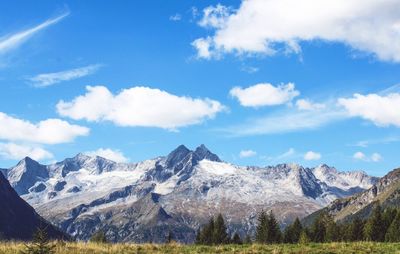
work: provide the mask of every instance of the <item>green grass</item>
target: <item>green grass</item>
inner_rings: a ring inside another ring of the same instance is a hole
[[[126,254],[133,253],[139,253],[176,254],[185,253],[189,254],[200,253],[245,253],[249,254],[254,253],[272,253],[277,254],[302,253],[306,254],[313,253],[338,253],[342,254],[351,253],[400,253],[400,243],[390,244],[392,243],[374,243],[368,242],[346,243],[330,243],[320,244],[312,243],[304,245],[296,244],[258,245],[259,244],[247,245],[234,245],[212,246],[185,245],[175,244],[164,245],[148,244],[106,244],[84,243],[56,243],[55,254],[76,254],[81,253],[85,254],[110,253],[122,253]],[[19,254],[25,247],[25,243],[15,242],[4,242],[0,244],[0,254]]]

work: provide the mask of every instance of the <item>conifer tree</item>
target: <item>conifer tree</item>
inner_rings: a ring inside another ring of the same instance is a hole
[[[365,238],[363,237],[364,227],[364,222],[357,216],[348,226],[348,230],[346,240],[349,241],[361,241]]]
[[[294,222],[290,225],[285,228],[283,240],[286,243],[298,243],[300,237],[301,231],[302,233],[303,228],[299,219],[297,217]]]
[[[325,225],[326,229],[325,242],[335,242],[340,241],[341,238],[340,233],[340,226],[336,224],[336,223],[330,215],[326,215],[325,218]]]
[[[214,244],[214,227],[215,223],[214,222],[214,218],[211,218],[209,222],[204,228],[201,235],[202,240],[202,244],[210,245]]]
[[[325,220],[327,215],[326,212],[319,214],[318,216],[314,221],[311,227],[311,240],[314,242],[324,242],[326,237],[326,229]]]
[[[46,233],[46,228],[40,226],[36,231],[33,236],[32,244],[28,245],[26,245],[26,250],[21,252],[24,254],[51,254],[55,252],[54,250],[55,246],[55,245],[51,244],[48,238],[47,231]]]
[[[383,231],[386,233],[393,220],[394,220],[397,214],[397,209],[389,207],[387,207],[384,211],[382,215],[383,223]]]
[[[228,242],[229,241],[229,237],[227,233],[227,226],[226,228],[225,222],[222,215],[220,214],[219,214],[216,219],[213,233],[213,243],[216,244],[223,244]]]
[[[288,225],[284,230],[283,235],[283,242],[286,243],[293,243],[293,239],[292,238],[293,234],[292,225]]]
[[[299,241],[300,244],[308,244],[311,240],[308,235],[307,230],[303,230],[300,234]]]
[[[277,243],[281,242],[282,236],[279,225],[272,211],[271,210],[268,216],[268,221],[267,238],[267,242],[270,243]]]
[[[261,211],[258,217],[258,224],[256,230],[256,241],[259,243],[267,243],[268,237],[268,216],[266,212],[265,211]]]
[[[199,227],[196,233],[195,245],[196,244],[203,244],[202,233],[202,231]]]
[[[371,241],[376,241],[380,242],[384,241],[385,234],[384,227],[384,222],[382,216],[382,212],[381,205],[377,204],[367,222],[364,228],[364,232],[366,240]]]
[[[174,237],[172,232],[173,231],[169,230],[166,241],[167,243],[171,243],[172,242]]]
[[[394,219],[390,225],[387,231],[385,238],[386,241],[391,242],[400,242],[400,211],[398,211],[395,218]]]

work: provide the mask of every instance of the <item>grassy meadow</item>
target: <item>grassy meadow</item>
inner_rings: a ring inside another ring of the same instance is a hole
[[[85,254],[110,253],[143,253],[172,254],[185,253],[189,254],[196,253],[257,253],[272,253],[276,254],[281,253],[302,253],[306,254],[313,253],[338,253],[342,254],[351,253],[400,253],[400,243],[379,243],[367,242],[345,243],[327,243],[319,244],[315,243],[305,244],[287,244],[265,245],[251,244],[253,245],[232,245],[210,246],[192,245],[168,244],[161,245],[153,244],[103,244],[76,242],[72,242],[64,243],[60,242],[55,244],[54,250],[56,254],[76,254],[81,253]],[[25,244],[18,242],[4,242],[0,244],[0,254],[20,254],[25,248]]]

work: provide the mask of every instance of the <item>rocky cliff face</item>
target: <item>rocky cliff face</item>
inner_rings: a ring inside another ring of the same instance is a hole
[[[240,167],[222,161],[202,144],[193,151],[182,145],[166,156],[133,164],[118,163],[99,157],[80,154],[72,158],[47,166],[34,163],[20,162],[16,167],[6,170],[11,183],[23,198],[33,206],[44,217],[79,239],[87,239],[98,230],[104,230],[113,241],[162,242],[170,230],[182,242],[193,242],[196,229],[217,213],[222,213],[226,218],[231,232],[238,230],[242,235],[254,231],[256,216],[262,210],[273,210],[282,224],[290,222],[296,217],[303,217],[319,209],[333,200],[351,195],[372,186],[377,179],[362,172],[340,172],[325,165],[312,169],[293,164],[282,164],[272,167]]]

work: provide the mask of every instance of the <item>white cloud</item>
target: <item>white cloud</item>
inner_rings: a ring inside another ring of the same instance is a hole
[[[356,116],[372,121],[375,125],[380,126],[386,126],[393,125],[400,128],[400,93],[392,93],[385,96],[383,96],[376,94],[370,94],[366,95],[356,94],[351,98],[340,98],[338,101],[339,105],[345,107],[348,112],[349,116]]]
[[[259,71],[259,68],[252,66],[242,66],[240,69],[241,71],[246,72],[250,74],[251,74],[255,73]]]
[[[373,153],[371,156],[371,160],[374,162],[378,162],[382,160],[383,159],[381,155],[378,153]]]
[[[359,160],[367,162],[378,162],[382,160],[384,158],[378,153],[374,153],[370,156],[365,155],[363,152],[357,151],[359,152],[354,153],[353,157],[355,160]]]
[[[36,87],[46,87],[63,81],[67,81],[83,77],[94,73],[103,65],[97,64],[93,64],[95,65],[90,65],[83,67],[59,72],[51,73],[40,74],[36,76],[27,79]]]
[[[200,38],[195,40],[190,44],[193,46],[197,49],[197,57],[200,58],[210,59],[212,57],[211,52],[209,46],[211,39],[212,38],[209,37],[205,38]],[[215,53],[214,56],[215,58]]]
[[[131,126],[156,127],[173,130],[177,128],[200,123],[206,119],[214,118],[217,113],[222,111],[226,108],[217,101],[206,98],[204,99],[177,96],[161,90],[144,87],[134,87],[122,90],[118,94],[114,95],[105,86],[86,86],[87,93],[69,102],[60,101],[57,105],[57,110],[60,115],[70,117],[73,119],[85,119],[89,121],[110,121],[120,126]]]
[[[107,148],[99,148],[99,149],[95,151],[89,151],[84,153],[90,156],[98,156],[117,162],[124,163],[129,162],[129,159],[125,157],[123,153],[122,152],[118,150],[114,150]]]
[[[367,158],[365,154],[361,152],[356,152],[353,156],[354,159],[361,160],[365,160]]]
[[[295,85],[292,83],[282,84],[275,87],[271,84],[267,83],[261,83],[247,88],[235,87],[230,90],[230,95],[238,99],[241,105],[247,107],[253,107],[268,106],[284,104],[290,102],[292,99],[300,94],[296,89],[295,91]]]
[[[65,121],[58,119],[49,119],[36,123],[32,123],[28,121],[12,117],[4,113],[0,112],[0,139],[4,140],[48,144],[56,144],[70,142],[79,136],[85,136],[89,134],[89,129],[78,125],[72,125]]]
[[[40,160],[51,159],[53,158],[53,154],[46,150],[40,147],[34,147],[27,145],[21,145],[13,143],[0,143],[0,157],[6,159],[16,160],[20,160],[27,156],[35,160]]]
[[[182,16],[178,13],[175,14],[169,17],[169,20],[174,21],[180,21],[182,18]]]
[[[263,135],[282,133],[316,129],[331,123],[346,119],[346,113],[335,109],[327,109],[319,111],[292,111],[288,110],[274,114],[249,120],[244,123],[226,127],[218,130],[223,132],[230,136],[240,136]]]
[[[309,150],[306,154],[305,152],[304,159],[309,161],[312,160],[320,160],[321,158],[321,154],[316,152],[310,151]]]
[[[294,148],[290,148],[289,150],[282,154],[278,156],[277,155],[277,159],[282,159],[287,158],[292,156],[296,153]]]
[[[290,158],[297,157],[297,154],[294,148],[290,148],[285,152],[276,156],[262,156],[267,160],[273,162],[281,162]]]
[[[243,0],[239,8],[228,15],[213,16],[213,21],[206,23],[214,28],[214,33],[205,41],[207,45],[202,45],[202,51],[206,48],[210,53],[208,57],[224,53],[249,54],[260,54],[271,55],[281,51],[285,52],[291,51],[297,53],[301,52],[300,43],[305,41],[310,42],[317,40],[342,43],[356,50],[372,53],[382,60],[393,61],[400,61],[400,4],[398,0],[379,1],[373,0],[328,0],[324,1],[306,0]],[[209,9],[218,7],[206,7]],[[197,44],[192,44],[197,48]],[[205,14],[203,19],[207,18]]]
[[[312,111],[324,109],[326,107],[325,104],[318,103],[314,103],[307,99],[300,99],[296,101],[296,106],[299,110]]]
[[[203,15],[202,19],[198,22],[199,25],[203,27],[216,28],[222,28],[230,14],[230,8],[220,4],[215,5],[217,6],[209,6],[204,9],[203,10]]]
[[[242,158],[246,158],[253,157],[257,155],[257,152],[256,152],[252,150],[242,150],[241,152],[240,150],[239,157]]]
[[[69,11],[55,18],[51,19],[48,20],[32,28],[13,34],[6,36],[0,38],[0,54],[3,54],[18,47],[19,46],[32,36],[38,32],[52,25],[57,23],[64,18],[69,15]]]
[[[354,144],[350,144],[349,146],[368,147],[369,145],[384,144],[388,144],[400,141],[400,136],[389,136],[387,137],[380,138],[376,139],[362,140]]]

